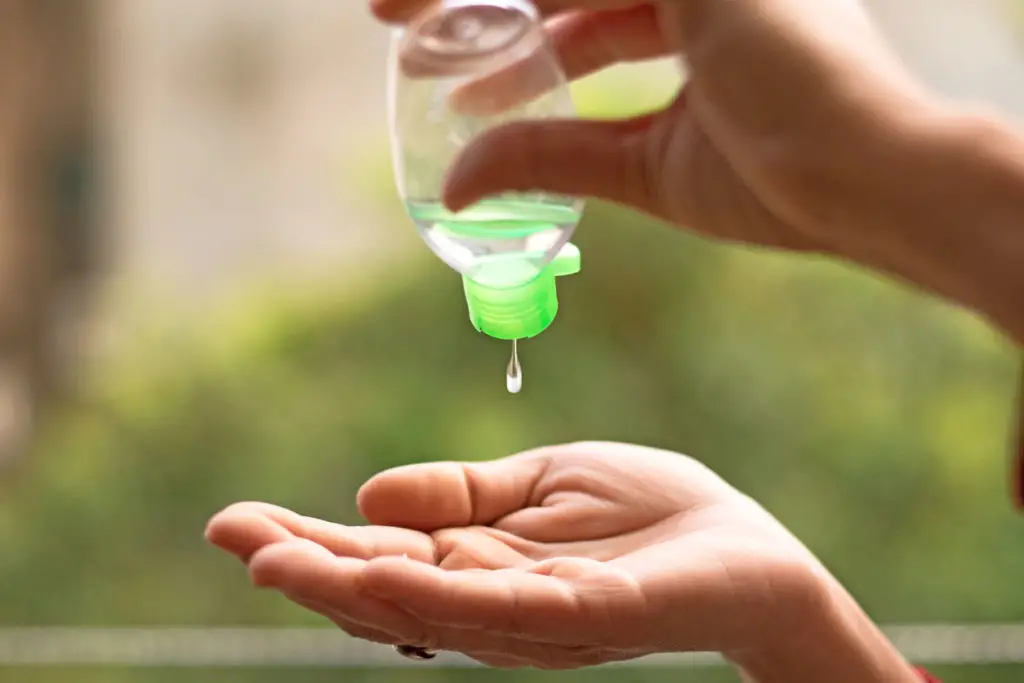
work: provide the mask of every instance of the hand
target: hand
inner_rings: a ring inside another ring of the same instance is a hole
[[[517,123],[494,129],[470,143],[450,173],[445,200],[455,211],[500,191],[542,190],[614,200],[714,237],[763,245],[840,254],[879,268],[879,220],[868,212],[883,208],[892,187],[909,181],[892,158],[906,148],[906,132],[939,110],[884,44],[857,0],[670,0],[653,4],[637,0],[535,0],[569,79],[581,78],[613,64],[678,54],[684,59],[689,80],[672,105],[661,112],[627,121],[544,121]],[[479,101],[512,102],[538,93],[514,92],[525,83],[514,66],[475,83]],[[370,0],[378,18],[389,23],[407,22],[433,0]]]
[[[294,601],[326,616],[350,635],[377,642],[458,651],[491,666],[563,669],[628,659],[656,652],[717,651],[739,660],[785,650],[780,634],[796,643],[813,631],[815,647],[828,650],[822,618],[834,608],[826,573],[806,549],[759,506],[696,461],[673,453],[629,445],[583,443],[545,448],[485,463],[437,463],[403,467],[375,476],[359,491],[359,509],[372,526],[348,527],[308,518],[268,505],[244,502],[219,513],[208,526],[208,540],[246,561],[255,584],[276,589]],[[831,681],[876,680],[849,666],[850,679],[836,675]]]

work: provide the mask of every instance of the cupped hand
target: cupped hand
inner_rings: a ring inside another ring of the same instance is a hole
[[[678,55],[686,68],[686,83],[669,107],[625,121],[521,121],[488,131],[469,144],[451,170],[445,193],[447,206],[457,211],[484,197],[504,191],[547,191],[600,198],[628,205],[675,224],[726,240],[838,255],[875,267],[888,268],[879,252],[888,226],[878,217],[900,201],[895,188],[906,194],[907,173],[898,159],[908,146],[907,136],[925,121],[938,120],[941,109],[907,72],[873,26],[859,0],[666,0],[655,4],[636,0],[536,0],[552,44],[572,81],[615,64]],[[517,102],[516,89],[528,87],[514,66],[477,82],[478,101]],[[433,0],[371,0],[372,11],[386,23],[404,23],[432,4]],[[538,94],[519,91],[522,99]]]
[[[506,667],[574,668],[669,651],[747,652],[763,646],[772,633],[797,631],[820,603],[823,571],[808,551],[765,511],[695,460],[669,452],[622,444],[584,443],[540,449],[491,462],[417,464],[384,472],[362,486],[357,503],[369,526],[342,526],[260,503],[237,503],[213,517],[207,539],[246,562],[255,585],[278,590],[297,603],[327,617],[350,635],[371,641],[461,652],[488,665]]]

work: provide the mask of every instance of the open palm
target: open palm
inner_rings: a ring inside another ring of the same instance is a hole
[[[813,605],[816,563],[807,551],[759,507],[694,460],[673,453],[620,444],[586,443],[542,449],[487,463],[436,463],[398,468],[372,478],[359,493],[359,508],[372,526],[349,527],[308,518],[267,504],[245,503],[232,506],[211,520],[207,538],[246,561],[255,584],[277,589],[296,602],[326,616],[351,635],[378,642],[457,651],[493,666],[581,667],[663,651],[741,651],[768,629],[783,628],[795,605]]]

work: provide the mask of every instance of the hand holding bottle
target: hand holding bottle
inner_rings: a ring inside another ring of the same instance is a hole
[[[832,251],[839,236],[821,223],[823,206],[838,208],[860,200],[840,179],[852,185],[874,160],[864,147],[896,134],[894,119],[928,116],[931,104],[885,47],[856,0],[674,0],[656,4],[611,0],[538,0],[537,7],[547,18],[549,36],[569,78],[574,80],[617,63],[677,54],[685,58],[688,82],[673,104],[663,111],[626,122],[525,122],[482,136],[453,169],[447,189],[447,201],[458,208],[503,189],[542,189],[618,201],[721,238]],[[522,82],[513,69],[477,86],[479,99],[514,101],[537,93],[515,92]],[[374,0],[373,9],[385,21],[404,21],[428,4],[425,0]]]
[[[668,0],[656,4],[621,0],[536,0],[552,42],[571,80],[615,64],[678,54],[687,69],[686,83],[672,104],[662,111],[628,120],[520,122],[485,132],[466,148],[449,172],[444,197],[450,209],[459,210],[486,196],[508,190],[539,190],[615,201],[716,238],[843,257],[910,282],[978,311],[1024,342],[1024,317],[1015,303],[1024,292],[1017,267],[1024,250],[1007,226],[1017,225],[1024,210],[1024,139],[999,123],[955,108],[929,93],[913,79],[877,32],[858,0]],[[465,105],[512,102],[532,96],[513,68],[459,93]],[[371,0],[373,12],[383,21],[402,23],[419,13],[429,0]]]
[[[423,464],[383,472],[364,485],[358,496],[360,511],[372,526],[348,527],[308,518],[265,504],[238,504],[211,520],[207,538],[247,562],[252,579],[327,617],[351,635],[377,642],[458,651],[494,667],[575,668],[662,652],[722,651],[761,683],[825,680],[835,683],[916,681],[912,671],[812,555],[765,511],[695,460],[664,451],[620,444],[584,443],[544,448],[492,462]]]

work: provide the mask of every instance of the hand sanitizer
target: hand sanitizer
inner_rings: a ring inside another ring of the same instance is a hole
[[[522,372],[516,341],[537,336],[553,322],[558,308],[555,278],[580,271],[580,251],[569,241],[582,215],[582,200],[544,193],[512,194],[486,199],[453,215],[444,207],[441,198],[445,174],[470,139],[494,126],[525,119],[575,117],[575,112],[564,73],[550,46],[537,10],[526,0],[442,0],[393,36],[389,73],[389,118],[394,166],[399,193],[421,237],[436,255],[462,276],[470,321],[479,332],[514,343],[505,384],[512,394],[522,390]],[[459,107],[459,95],[474,91],[484,94],[483,106]],[[502,91],[486,93],[489,83]]]

